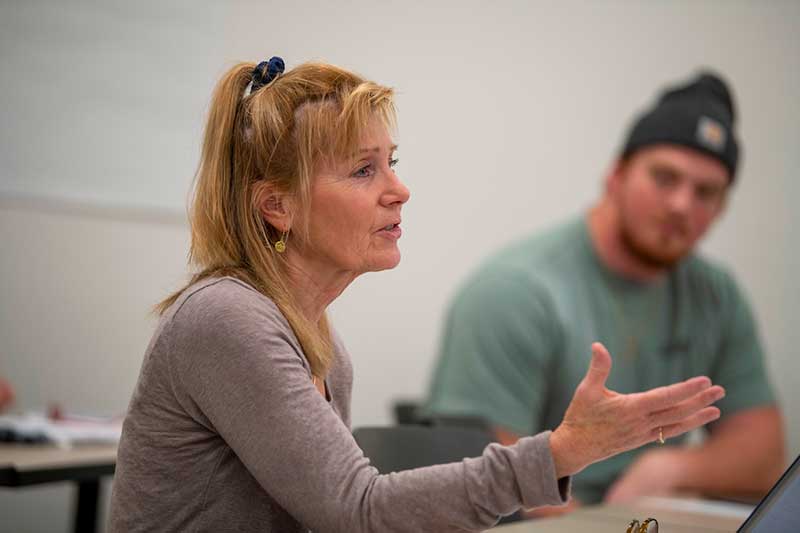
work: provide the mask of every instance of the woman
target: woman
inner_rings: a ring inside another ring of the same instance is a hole
[[[279,57],[266,63],[237,65],[224,76],[213,95],[191,213],[191,260],[199,271],[189,285],[160,304],[162,319],[148,348],[122,433],[109,523],[111,531],[343,531],[432,531],[481,530],[520,507],[565,503],[569,495],[569,476],[595,461],[657,439],[675,435],[714,419],[720,414],[713,404],[724,392],[703,377],[645,393],[622,396],[603,387],[612,361],[602,345],[594,345],[591,366],[559,428],[506,446],[492,445],[478,459],[380,476],[355,444],[349,429],[351,370],[348,354],[326,320],[325,309],[357,275],[398,265],[401,209],[410,194],[393,171],[395,146],[390,135],[394,117],[392,91],[329,64],[304,64],[286,73]]]

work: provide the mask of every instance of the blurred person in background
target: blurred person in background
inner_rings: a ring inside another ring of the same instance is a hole
[[[716,73],[702,72],[690,81],[666,88],[651,107],[635,119],[620,153],[606,177],[602,198],[589,211],[547,231],[527,238],[493,255],[468,279],[452,301],[443,330],[440,352],[424,412],[432,416],[478,416],[490,425],[500,443],[511,444],[523,436],[558,427],[588,360],[584,346],[593,340],[601,340],[617,358],[608,382],[617,391],[632,393],[701,374],[726,387],[727,397],[718,403],[723,417],[710,426],[705,441],[698,447],[684,447],[684,438],[671,439],[668,446],[647,446],[592,465],[574,477],[574,504],[625,501],[641,496],[688,492],[727,497],[757,497],[770,487],[783,470],[785,451],[782,417],[765,369],[762,344],[746,297],[727,269],[695,252],[698,243],[724,211],[735,182],[739,150],[735,132],[736,109],[728,86]]]

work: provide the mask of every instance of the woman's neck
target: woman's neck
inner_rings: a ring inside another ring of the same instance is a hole
[[[304,316],[313,323],[319,322],[328,307],[358,275],[347,271],[332,271],[296,256],[289,256],[287,259],[289,280],[290,284],[289,289]]]

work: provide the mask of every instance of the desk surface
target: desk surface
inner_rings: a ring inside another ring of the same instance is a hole
[[[95,479],[101,476],[114,474],[117,445],[82,445],[67,449],[48,445],[16,444],[1,443],[0,448],[0,486],[17,486],[60,481],[80,481],[86,479]]]
[[[496,527],[490,531],[500,533],[555,533],[570,532],[623,533],[631,519],[635,518],[641,521],[648,517],[655,517],[659,522],[662,531],[669,533],[711,533],[736,531],[748,514],[747,507],[734,508],[734,512],[720,512],[710,506],[704,511],[702,505],[675,505],[666,499],[649,499],[630,505],[606,505],[586,507],[563,517],[522,522]],[[90,480],[114,473],[117,445],[87,445],[66,449],[45,445],[0,444],[0,486],[19,486],[60,481],[75,481]]]
[[[700,533],[735,532],[748,515],[746,505],[737,513],[704,512],[697,510],[681,510],[668,504],[647,501],[631,505],[605,505],[588,507],[562,517],[521,522],[493,528],[491,533],[563,533],[567,532],[624,533],[629,522],[635,518],[641,521],[652,516],[658,520],[661,532],[670,533]]]

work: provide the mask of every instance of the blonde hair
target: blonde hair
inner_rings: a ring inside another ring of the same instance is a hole
[[[331,336],[325,314],[317,324],[305,317],[291,293],[285,259],[270,245],[281,237],[281,232],[266,221],[260,213],[257,201],[266,184],[293,197],[299,210],[306,213],[313,208],[310,198],[312,177],[318,164],[328,157],[346,158],[358,151],[358,143],[370,121],[376,118],[388,127],[394,126],[395,114],[392,89],[375,84],[336,66],[320,63],[302,64],[245,96],[256,64],[240,63],[229,70],[219,82],[212,97],[190,211],[191,239],[189,263],[195,272],[187,285],[157,305],[156,312],[163,313],[188,286],[208,277],[231,276],[246,282],[271,299],[286,317],[301,345],[314,376],[325,378],[333,357]]]

